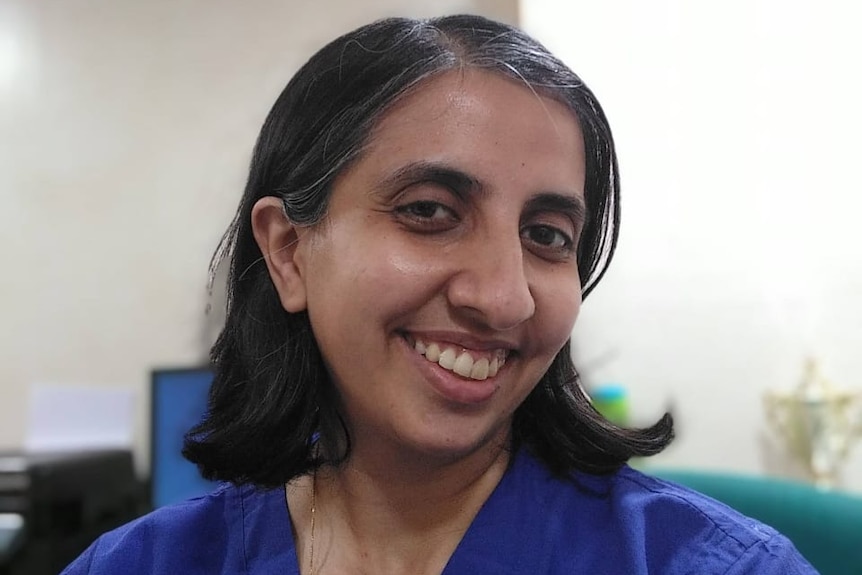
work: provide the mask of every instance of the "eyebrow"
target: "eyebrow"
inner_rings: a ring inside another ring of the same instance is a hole
[[[381,185],[383,190],[396,193],[410,185],[421,182],[438,182],[448,187],[461,199],[466,199],[470,196],[484,194],[487,188],[481,181],[463,171],[443,163],[420,161],[408,164],[400,168],[392,174],[382,180]]]
[[[561,193],[551,192],[543,192],[529,199],[525,208],[525,212],[531,213],[546,212],[557,212],[565,214],[572,218],[575,223],[585,225],[587,217],[587,211],[584,202],[581,197]]]
[[[381,190],[393,195],[412,184],[420,182],[438,182],[450,188],[460,199],[465,200],[472,196],[487,194],[488,187],[480,180],[462,170],[444,163],[424,161],[418,161],[403,166],[381,181]],[[550,211],[565,213],[578,223],[585,223],[587,215],[586,207],[583,199],[576,195],[562,192],[544,191],[533,196],[526,202],[525,211],[531,213]]]

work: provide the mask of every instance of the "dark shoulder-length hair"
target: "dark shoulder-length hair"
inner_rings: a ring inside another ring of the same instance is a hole
[[[315,224],[325,215],[334,179],[361,155],[373,127],[389,107],[429,79],[454,68],[476,68],[502,74],[568,106],[581,126],[586,152],[585,198],[588,215],[577,255],[583,294],[588,294],[603,276],[616,245],[619,216],[619,185],[616,156],[611,131],[599,103],[578,76],[540,44],[516,28],[477,16],[461,15],[424,20],[384,19],[339,37],[315,54],[293,77],[275,103],[262,128],[252,157],[248,180],[239,208],[213,259],[213,267],[229,257],[226,324],[210,354],[215,371],[206,418],[187,434],[183,453],[207,478],[269,486],[281,485],[323,463],[342,461],[350,455],[350,440],[306,313],[287,313],[282,307],[251,229],[251,209],[264,196],[280,197],[288,220],[299,225]],[[655,454],[672,438],[672,424],[668,415],[651,428],[633,430],[613,425],[598,414],[582,390],[567,344],[514,416],[513,440],[531,449],[557,474],[578,470],[605,474],[618,468],[631,457]],[[317,452],[310,445],[317,434],[325,449]]]

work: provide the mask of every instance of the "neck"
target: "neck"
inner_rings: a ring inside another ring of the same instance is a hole
[[[416,518],[408,523],[421,527],[423,523],[432,526],[458,514],[465,504],[474,499],[484,502],[499,482],[509,461],[508,447],[494,444],[453,462],[429,457],[423,458],[394,455],[390,457],[377,447],[368,457],[358,448],[348,462],[339,468],[327,470],[326,483],[333,497],[354,521],[360,523],[381,513],[403,519]]]
[[[498,484],[508,464],[509,454],[506,445],[491,445],[454,461],[389,452],[378,444],[367,452],[357,443],[348,462],[337,468],[323,468],[317,473],[315,501],[315,573],[405,573],[440,573],[479,510]],[[310,533],[303,534],[311,522],[295,516],[293,521],[297,531],[297,549],[310,553]],[[289,501],[292,509],[302,510],[304,503]],[[307,503],[303,507],[310,510],[309,489],[305,489]]]

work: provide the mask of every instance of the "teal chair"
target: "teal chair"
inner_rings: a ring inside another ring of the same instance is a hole
[[[773,527],[788,537],[807,560],[823,575],[862,575],[862,497],[843,492],[821,490],[809,484],[769,477],[685,469],[649,469],[652,475],[681,484],[711,497],[747,515]]]

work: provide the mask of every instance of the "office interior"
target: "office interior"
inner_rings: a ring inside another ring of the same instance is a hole
[[[852,77],[862,42],[855,29],[859,9],[840,0],[734,0],[717,4],[624,0],[573,2],[546,0],[386,0],[301,2],[293,0],[155,0],[5,0],[0,3],[0,219],[3,315],[0,408],[0,529],[0,575],[54,573],[98,533],[153,508],[154,376],[169,374],[205,374],[208,352],[222,322],[223,276],[208,277],[208,263],[241,195],[252,146],[263,119],[292,72],[329,39],[377,17],[472,12],[520,25],[560,56],[591,86],[606,110],[618,145],[623,198],[620,242],[612,267],[596,291],[585,300],[573,336],[574,353],[586,390],[622,403],[627,423],[648,424],[670,409],[679,435],[665,454],[635,464],[662,474],[698,473],[810,485],[817,493],[862,498],[862,370],[862,233],[856,219],[862,211],[862,177],[855,165],[862,124],[862,86]],[[28,452],[36,390],[58,388],[129,392],[129,443],[123,447],[72,450],[56,458]],[[846,443],[834,476],[818,485],[767,397],[793,397],[808,376],[848,401],[840,440]],[[845,519],[862,534],[862,516]]]

